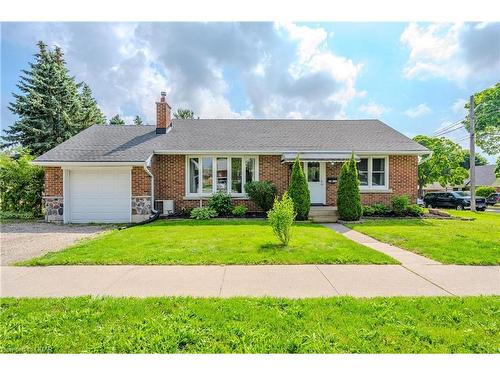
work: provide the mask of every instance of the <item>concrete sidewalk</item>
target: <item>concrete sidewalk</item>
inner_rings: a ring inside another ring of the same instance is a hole
[[[159,296],[231,297],[236,296],[269,296],[299,298],[347,295],[359,297],[390,296],[401,296],[500,295],[500,266],[468,266],[446,265],[397,247],[386,244],[339,224],[323,224],[327,227],[357,242],[386,254],[400,261],[402,265],[280,265],[204,266],[74,266],[18,267],[1,266],[0,271],[0,295],[4,297],[57,297],[91,295],[134,296],[140,297]]]
[[[260,265],[258,266],[60,266],[38,267],[14,267],[4,266],[0,267],[1,297],[56,297],[90,295],[131,296],[189,296],[212,297],[252,296],[270,296],[300,298],[345,295],[361,297],[386,296],[487,295],[500,295],[500,266],[475,266],[419,265],[411,269],[396,265]]]

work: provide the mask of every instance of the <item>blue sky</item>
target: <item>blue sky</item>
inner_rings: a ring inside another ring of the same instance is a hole
[[[69,69],[78,81],[85,81],[90,85],[99,104],[108,118],[118,113],[130,122],[137,113],[149,123],[154,123],[154,103],[161,91],[167,91],[167,99],[174,108],[191,108],[201,117],[314,118],[378,118],[407,135],[428,134],[463,117],[463,104],[471,94],[495,84],[500,76],[500,24],[362,23],[126,23],[2,23],[1,28],[1,93],[2,97],[1,124],[3,130],[16,120],[6,107],[16,89],[21,69],[26,69],[34,54],[36,41],[41,39],[52,45],[60,45],[65,51]],[[458,141],[466,134],[458,131],[448,135]]]

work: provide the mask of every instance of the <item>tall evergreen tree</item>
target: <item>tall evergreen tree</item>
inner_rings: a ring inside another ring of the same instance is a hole
[[[291,177],[289,186],[288,191],[289,196],[293,201],[297,219],[300,220],[307,220],[310,208],[310,194],[308,184],[299,156],[298,154],[293,165]]]
[[[340,219],[346,221],[356,221],[360,219],[362,212],[357,165],[354,154],[352,154],[351,159],[345,162],[342,166],[338,180],[337,199],[337,206]]]
[[[82,83],[82,90],[80,96],[79,94],[80,104],[80,117],[78,123],[78,125],[82,130],[92,125],[97,124],[106,124],[106,119],[93,96],[91,88],[85,83]]]
[[[143,125],[143,122],[140,116],[137,115],[134,119],[134,125]]]
[[[41,41],[37,43],[38,49],[34,62],[30,64],[30,69],[24,71],[17,86],[21,94],[13,93],[15,101],[9,104],[9,108],[12,113],[18,116],[18,120],[9,128],[5,130],[6,135],[2,137],[2,148],[18,144],[29,149],[36,157],[66,140],[82,129],[78,126],[80,107],[78,91],[79,86],[70,75],[65,65],[62,50],[57,46],[54,51],[48,50],[46,45]]]
[[[124,125],[125,123],[123,119],[118,115],[120,114],[117,114],[111,118],[109,122],[110,125]]]

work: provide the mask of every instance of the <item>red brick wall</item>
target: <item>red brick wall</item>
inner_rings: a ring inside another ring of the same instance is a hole
[[[44,185],[44,196],[60,197],[63,196],[63,172],[62,168],[58,167],[44,167],[45,176]]]
[[[285,164],[281,163],[281,155],[259,155],[259,179],[262,181],[268,181],[272,182],[276,185],[279,195],[283,194],[287,189],[289,184],[290,172],[290,164]]]
[[[389,188],[393,193],[370,193],[362,192],[361,197],[362,203],[368,205],[376,203],[382,203],[388,205],[391,199],[394,195],[409,195],[411,204],[416,202],[418,186],[417,179],[418,157],[410,155],[391,155],[389,158]],[[333,184],[327,184],[327,204],[336,206],[336,199],[338,183]],[[334,177],[338,178],[342,163],[335,163],[332,167],[331,163],[327,163],[326,173],[327,177]]]
[[[180,212],[183,208],[199,206],[199,200],[185,200],[185,155],[155,155],[153,162],[153,169],[155,176],[155,199],[171,199],[175,201],[176,212]],[[411,202],[415,202],[417,195],[417,172],[418,160],[417,156],[389,156],[389,187],[393,193],[361,193],[362,204],[384,203],[389,204],[392,196],[406,194],[410,196]],[[280,195],[288,188],[290,173],[289,164],[282,164],[280,155],[259,155],[259,179],[270,181],[276,184]],[[337,183],[327,184],[326,200],[328,205],[336,205]],[[326,163],[326,177],[339,177],[341,163]],[[248,207],[250,212],[259,210],[250,200],[235,200],[234,204],[242,204]]]
[[[173,199],[176,212],[180,212],[184,208],[199,206],[199,200],[188,200],[184,199],[185,193],[185,155],[155,155],[153,161],[153,169],[155,176],[155,199],[159,200],[166,199]],[[261,155],[259,158],[259,179],[271,181],[275,183],[280,194],[284,192],[288,185],[288,166],[281,164],[281,160],[279,155]],[[245,205],[252,213],[260,210],[252,201],[245,199],[234,199],[234,205]],[[206,204],[206,198],[202,201]]]
[[[150,196],[151,194],[150,183],[151,185],[151,178],[146,172],[143,167],[132,167],[132,196]]]

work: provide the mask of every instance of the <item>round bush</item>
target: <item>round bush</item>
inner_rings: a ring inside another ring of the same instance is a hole
[[[226,216],[230,214],[232,209],[232,200],[230,195],[224,192],[218,192],[211,197],[208,201],[208,207],[214,210],[219,215]]]
[[[253,181],[245,184],[245,192],[256,205],[264,211],[266,212],[270,210],[277,195],[277,190],[276,186],[272,183],[268,181]]]

